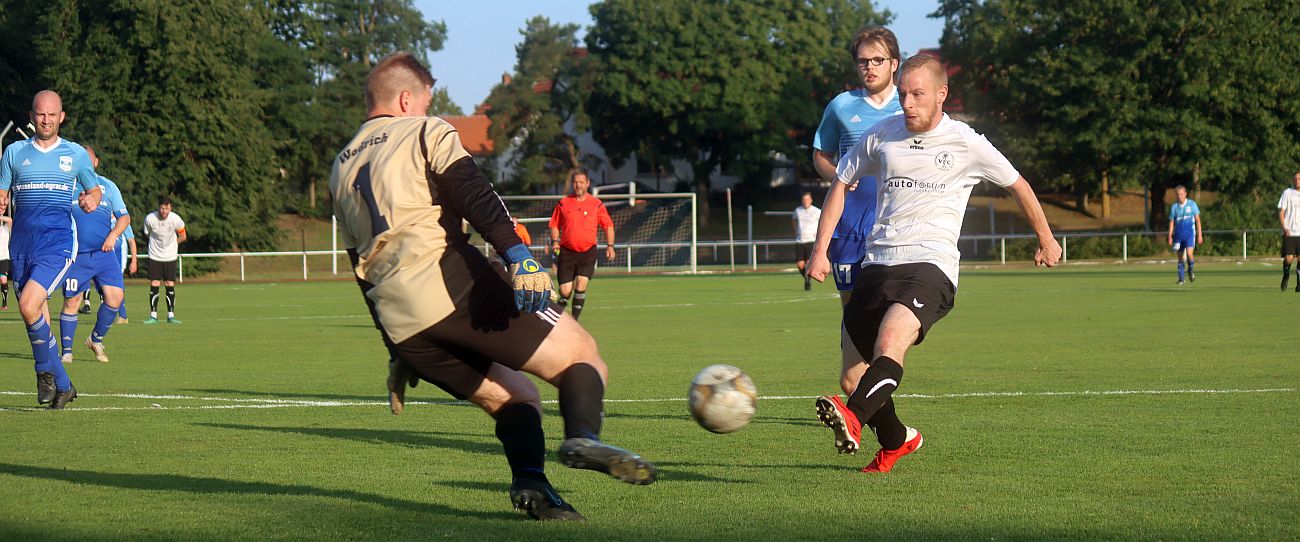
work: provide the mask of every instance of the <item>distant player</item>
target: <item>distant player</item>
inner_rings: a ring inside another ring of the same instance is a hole
[[[1175,189],[1177,201],[1171,205],[1169,215],[1170,219],[1168,237],[1168,243],[1178,255],[1177,269],[1178,273],[1178,285],[1184,284],[1186,279],[1195,282],[1194,265],[1194,254],[1196,246],[1203,243],[1202,228],[1199,208],[1196,202],[1187,198],[1186,188],[1182,185],[1178,185]]]
[[[918,449],[923,441],[920,432],[903,424],[896,415],[892,395],[901,382],[905,354],[912,345],[921,343],[931,326],[950,311],[955,301],[960,255],[957,242],[968,198],[976,184],[987,181],[1007,189],[1020,206],[1039,241],[1034,262],[1053,267],[1062,254],[1030,185],[995,147],[964,123],[950,118],[941,110],[948,91],[946,71],[938,58],[917,54],[900,67],[899,94],[904,113],[877,123],[839,160],[837,179],[828,193],[808,273],[821,282],[832,268],[826,254],[834,230],[841,217],[847,188],[867,171],[878,172],[879,216],[867,240],[866,253],[854,292],[844,309],[842,346],[860,363],[871,360],[858,382],[840,387],[853,389],[846,404],[837,395],[818,398],[816,405],[821,421],[834,431],[836,448],[842,453],[854,453],[859,448],[863,424],[872,428],[881,447],[864,472],[889,472],[900,458]]]
[[[813,141],[813,163],[821,178],[829,183],[835,179],[838,160],[860,138],[861,134],[878,122],[901,113],[894,77],[900,61],[899,45],[893,32],[884,27],[872,26],[858,30],[849,48],[864,88],[842,92],[827,105]],[[843,303],[847,303],[851,295],[865,250],[866,239],[874,224],[877,199],[875,175],[866,175],[851,184],[845,196],[844,212],[836,227],[828,249],[834,279]]]
[[[792,223],[795,233],[796,255],[796,263],[798,271],[803,279],[805,292],[811,290],[811,280],[806,272],[806,264],[811,253],[816,236],[817,226],[822,213],[821,209],[813,205],[812,193],[806,192],[801,196],[801,205],[793,210]]]
[[[1279,214],[1279,220],[1283,230],[1282,256],[1283,260],[1283,275],[1281,283],[1281,290],[1286,291],[1288,284],[1291,267],[1300,253],[1300,172],[1296,172],[1292,179],[1293,187],[1285,189],[1278,204]],[[1300,293],[1300,266],[1297,266],[1297,283],[1295,291]]]
[[[147,324],[157,324],[157,309],[160,284],[165,286],[167,309],[167,322],[171,324],[182,324],[180,320],[175,318],[175,283],[177,275],[178,244],[186,241],[187,237],[185,223],[180,216],[172,211],[172,200],[166,196],[161,196],[158,201],[158,209],[145,217],[143,233],[148,238],[148,252],[149,258],[148,273],[150,281],[150,316],[142,323]]]
[[[4,214],[12,199],[14,205],[13,230],[9,245],[15,289],[35,361],[38,404],[48,404],[50,409],[61,409],[78,396],[59,357],[58,342],[50,329],[48,303],[49,295],[60,285],[77,252],[77,243],[70,206],[77,201],[82,211],[90,212],[98,207],[103,193],[86,150],[77,144],[59,137],[58,130],[65,117],[61,98],[54,91],[44,90],[34,96],[29,118],[34,126],[34,137],[8,145],[0,159],[0,214]]]
[[[329,183],[342,238],[367,304],[395,355],[423,378],[462,400],[469,400],[493,418],[513,478],[508,494],[515,507],[538,519],[580,520],[584,517],[556,494],[544,472],[546,445],[543,433],[539,392],[525,372],[556,386],[566,435],[558,454],[564,466],[601,471],[628,483],[647,484],[656,481],[655,467],[637,455],[599,441],[607,369],[591,336],[572,318],[549,306],[550,277],[518,238],[503,203],[463,147],[455,128],[437,117],[426,117],[434,81],[427,69],[410,53],[396,53],[381,60],[366,79],[367,119],[334,161]],[[469,222],[511,266],[509,282],[492,269],[486,256],[470,245],[461,220]]]
[[[570,174],[571,193],[560,200],[555,207],[549,223],[550,234],[553,241],[553,251],[557,251],[557,275],[559,283],[560,311],[567,303],[572,294],[572,314],[575,319],[579,318],[584,306],[589,282],[594,273],[597,255],[597,231],[603,228],[606,239],[606,260],[615,259],[615,234],[613,222],[603,202],[597,197],[589,193],[590,182],[586,172],[578,168]]]
[[[64,300],[60,323],[60,333],[62,348],[62,362],[67,363],[73,360],[73,342],[78,324],[78,309],[94,281],[100,285],[104,300],[99,307],[94,328],[84,343],[100,362],[109,362],[103,342],[116,318],[123,298],[124,284],[119,250],[120,237],[132,220],[115,183],[101,175],[97,177],[103,196],[97,208],[87,212],[74,208],[72,214],[76,228],[78,253],[65,278],[63,288]],[[98,160],[93,149],[87,146],[92,165],[98,168]]]
[[[6,215],[0,215],[0,310],[8,310],[9,284],[9,278],[12,268],[9,253],[9,244],[12,226],[12,218]]]

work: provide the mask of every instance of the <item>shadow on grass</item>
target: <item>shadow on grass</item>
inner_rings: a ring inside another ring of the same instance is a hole
[[[75,484],[145,491],[177,491],[198,494],[220,494],[325,497],[376,505],[397,510],[443,515],[456,518],[471,517],[481,519],[518,519],[518,514],[457,509],[434,503],[417,502],[350,490],[317,488],[312,486],[231,480],[216,478],[166,474],[112,473],[0,463],[0,473],[13,476],[61,481]]]
[[[196,426],[224,429],[306,435],[374,444],[389,444],[417,448],[439,448],[459,450],[467,452],[497,454],[501,453],[501,446],[494,441],[488,442],[473,439],[449,437],[450,433],[432,433],[392,430],[316,427],[280,427],[217,423],[195,423]],[[477,437],[472,434],[461,434],[461,436]]]

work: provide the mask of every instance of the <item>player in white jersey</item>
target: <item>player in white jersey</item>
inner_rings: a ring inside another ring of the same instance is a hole
[[[816,236],[817,225],[821,215],[821,210],[813,205],[813,198],[811,193],[806,192],[802,195],[801,205],[794,210],[792,218],[792,223],[795,232],[796,254],[796,263],[800,274],[803,278],[805,291],[811,290],[811,282],[806,271],[806,264],[812,249]]]
[[[1283,244],[1282,248],[1283,268],[1283,275],[1281,283],[1281,290],[1286,291],[1288,284],[1291,267],[1300,253],[1300,172],[1296,172],[1292,179],[1293,187],[1285,189],[1278,204],[1280,224],[1283,230]],[[1300,292],[1300,266],[1298,266],[1296,292]]]
[[[11,272],[11,263],[9,251],[9,242],[12,225],[12,218],[6,215],[0,215],[0,310],[8,310],[9,276]]]
[[[148,241],[150,292],[150,316],[142,323],[147,324],[157,324],[157,309],[160,285],[166,285],[167,322],[171,324],[181,324],[180,320],[175,318],[175,283],[178,271],[178,244],[186,241],[187,235],[184,222],[178,214],[172,212],[172,201],[168,196],[161,196],[158,202],[158,209],[145,217],[143,233]]]
[[[911,345],[921,343],[930,327],[952,309],[958,281],[959,252],[957,242],[967,202],[974,186],[985,180],[1007,189],[1018,203],[1039,240],[1034,262],[1053,267],[1062,255],[1032,188],[998,150],[964,123],[951,119],[941,109],[948,92],[946,72],[938,58],[917,54],[900,67],[899,92],[904,114],[884,120],[871,129],[842,157],[837,167],[837,179],[827,196],[808,273],[819,282],[831,271],[826,249],[842,213],[847,186],[870,170],[878,174],[877,220],[868,237],[863,266],[852,297],[844,309],[843,348],[860,363],[872,360],[845,404],[838,395],[819,398],[816,403],[820,420],[834,431],[837,451],[852,454],[859,448],[863,423],[874,430],[881,448],[863,472],[889,472],[899,458],[918,449],[924,441],[918,431],[902,424],[895,413],[892,394],[902,380],[904,356]]]

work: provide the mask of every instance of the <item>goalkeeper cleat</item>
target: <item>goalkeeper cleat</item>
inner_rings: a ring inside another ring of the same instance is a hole
[[[550,520],[573,521],[585,521],[585,518],[559,496],[551,485],[545,481],[526,478],[516,478],[512,483],[508,493],[515,509],[525,512],[533,519],[545,521]]]
[[[169,324],[178,324],[178,325],[183,323],[182,321],[173,317],[168,317],[165,321]]]
[[[416,387],[419,381],[419,376],[409,364],[402,360],[394,358],[389,360],[389,372],[386,383],[389,393],[390,409],[395,416],[402,413],[404,409],[404,396],[407,385],[412,388]]]
[[[151,317],[146,318],[142,323],[146,325],[158,324],[159,323],[157,319],[156,318],[151,316]]]
[[[58,392],[47,408],[53,410],[59,410],[64,409],[66,405],[72,401],[78,396],[74,386],[70,386],[68,390]]]
[[[579,469],[592,470],[605,473],[623,482],[640,485],[646,485],[656,482],[657,470],[655,466],[634,453],[602,442],[598,440],[586,438],[568,438],[562,444],[558,453],[561,463],[566,467]]]
[[[55,399],[57,392],[55,381],[55,376],[51,373],[45,372],[41,372],[36,375],[37,380],[38,400],[38,404],[44,405],[50,403]]]
[[[816,407],[819,418],[823,424],[833,430],[835,437],[835,446],[839,454],[855,454],[860,446],[862,424],[858,420],[856,416],[837,395],[819,397],[816,401]]]
[[[899,459],[919,449],[923,443],[923,437],[915,428],[907,427],[905,443],[897,449],[893,450],[880,449],[870,464],[861,470],[865,473],[888,473]]]
[[[87,299],[78,309],[78,313],[83,314],[89,314],[93,311],[90,303]]]
[[[108,363],[109,359],[105,352],[105,349],[102,342],[94,342],[88,337],[85,342],[86,347],[90,349],[94,353],[96,360],[102,363]],[[70,354],[66,355],[70,358]]]

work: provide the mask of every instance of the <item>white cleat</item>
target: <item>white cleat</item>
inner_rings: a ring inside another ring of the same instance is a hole
[[[100,342],[94,342],[88,337],[85,344],[94,354],[98,362],[107,363],[109,359],[105,352],[104,345]]]
[[[73,359],[73,354],[71,352],[62,354],[61,358],[61,362],[65,364],[72,363]]]

